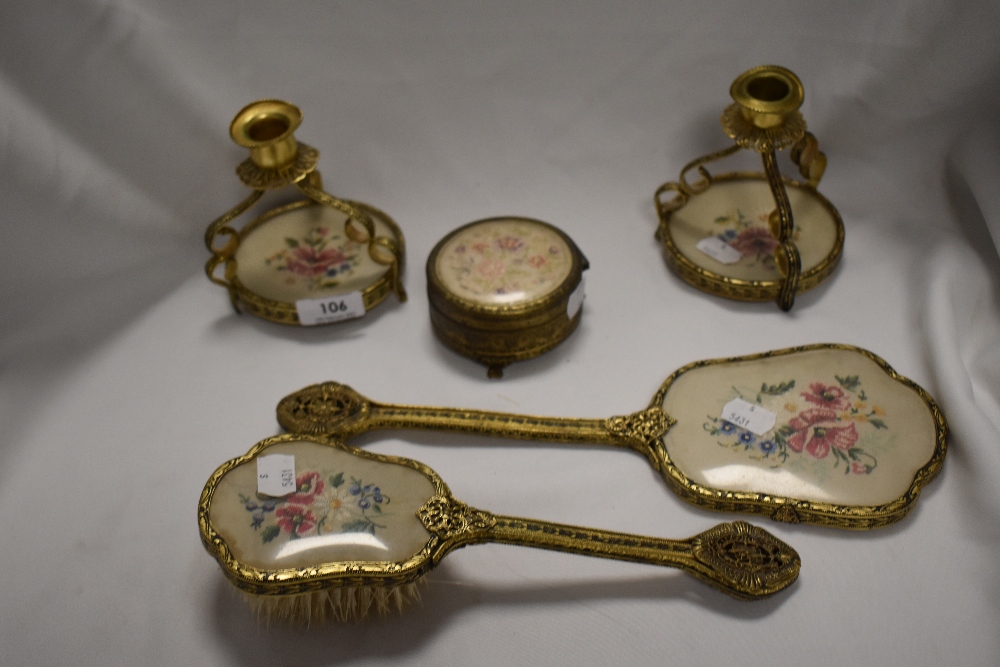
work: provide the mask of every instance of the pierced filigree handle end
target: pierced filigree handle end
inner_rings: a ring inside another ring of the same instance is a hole
[[[338,435],[344,437],[353,434],[359,425],[363,431],[364,423],[370,411],[371,402],[349,386],[331,381],[308,386],[285,397],[279,403],[276,410],[278,423],[289,432],[316,435]]]
[[[773,594],[787,587],[797,579],[801,565],[800,557],[793,548],[766,531],[748,523],[739,521],[730,523],[723,523],[692,538],[694,558],[708,570],[691,572],[723,591],[740,598],[751,599],[763,597]]]

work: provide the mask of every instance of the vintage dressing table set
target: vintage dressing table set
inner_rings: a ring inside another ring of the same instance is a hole
[[[795,550],[760,527],[739,521],[718,524],[688,539],[670,540],[498,515],[458,501],[437,473],[418,461],[366,452],[346,444],[350,438],[374,429],[428,429],[556,443],[587,443],[628,449],[645,456],[675,494],[702,508],[849,530],[875,529],[903,519],[944,462],[948,424],[931,395],[867,350],[840,344],[815,344],[739,357],[697,361],[670,372],[647,406],[631,414],[589,420],[374,402],[346,385],[331,381],[305,387],[279,401],[276,417],[287,434],[264,440],[218,468],[204,487],[197,513],[203,543],[233,585],[266,616],[308,623],[398,609],[416,595],[416,583],[451,550],[476,543],[498,542],[678,568],[737,599],[755,599],[774,594],[796,581],[801,563]],[[774,301],[784,312],[793,309],[796,296],[830,277],[842,255],[845,227],[835,207],[817,191],[827,161],[799,111],[804,88],[788,69],[763,65],[736,78],[720,123],[734,144],[686,164],[677,179],[655,190],[659,239],[666,263],[684,282],[716,296],[746,301]],[[207,228],[208,278],[227,289],[233,308],[285,325],[314,326],[360,317],[392,295],[403,302],[404,233],[388,215],[368,204],[337,197],[323,190],[318,151],[294,138],[303,114],[287,102],[266,99],[243,108],[230,125],[232,140],[251,151],[236,173],[252,193]],[[464,224],[438,241],[425,262],[431,327],[441,344],[485,366],[489,377],[500,378],[506,365],[547,353],[573,333],[583,314],[585,256],[568,235],[545,221],[502,215]],[[764,171],[711,174],[705,165],[747,149],[760,155]],[[240,227],[232,224],[271,190],[294,188],[302,198],[266,211]],[[787,149],[801,180],[781,175],[776,152]]]

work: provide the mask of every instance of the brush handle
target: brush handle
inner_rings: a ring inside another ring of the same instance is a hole
[[[502,543],[605,558],[678,568],[730,595],[742,599],[756,599],[774,594],[794,582],[799,573],[801,561],[794,549],[765,530],[742,521],[723,523],[687,540],[672,540],[493,514],[473,508],[448,496],[435,496],[422,506],[418,515],[425,527],[439,539],[434,551],[435,564],[447,553],[462,546],[480,543]]]
[[[506,516],[496,516],[497,522],[490,533],[490,541],[612,559],[678,568],[730,595],[742,599],[755,599],[768,596],[790,585],[798,576],[800,561],[795,550],[766,531],[745,522],[724,523],[698,536],[685,540],[674,540],[607,531]]]
[[[282,399],[277,408],[278,422],[290,432],[346,438],[376,429],[423,430],[439,430],[534,441],[620,446],[648,453],[651,441],[660,438],[674,422],[661,408],[653,407],[628,415],[599,419],[543,417],[477,410],[384,404],[373,402],[347,386],[332,381],[307,387]]]

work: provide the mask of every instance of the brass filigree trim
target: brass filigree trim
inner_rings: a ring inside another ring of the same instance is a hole
[[[304,178],[317,167],[320,155],[319,150],[298,141],[298,150],[295,160],[289,165],[278,168],[265,168],[258,166],[250,157],[243,161],[236,169],[237,175],[244,184],[256,190],[262,190],[275,189],[296,183]]]
[[[589,262],[570,237],[561,230],[542,221],[514,216],[505,216],[474,221],[455,229],[439,241],[431,251],[426,264],[427,288],[433,332],[444,344],[457,353],[487,366],[490,377],[501,377],[503,367],[511,363],[536,357],[557,346],[575,330],[582,314],[582,308],[569,317],[567,309],[569,299],[581,283],[583,271],[589,269]],[[572,263],[568,274],[556,288],[537,298],[522,303],[504,304],[479,303],[461,296],[446,285],[437,269],[438,257],[450,239],[470,227],[495,221],[524,222],[543,227],[561,238],[572,256]]]
[[[700,561],[725,576],[741,588],[748,591],[781,589],[795,580],[799,574],[800,563],[798,555],[785,544],[763,529],[742,521],[722,524],[701,534],[694,539],[693,554]]]
[[[247,565],[238,560],[225,540],[215,529],[210,518],[210,510],[217,486],[224,475],[238,466],[249,462],[272,446],[287,442],[307,441],[342,449],[362,458],[401,465],[417,470],[430,480],[437,496],[448,497],[450,493],[447,486],[435,472],[420,462],[400,457],[386,456],[352,448],[330,439],[300,434],[287,434],[269,438],[258,443],[245,455],[229,460],[218,468],[208,480],[202,492],[198,507],[198,520],[203,546],[219,563],[230,582],[240,590],[258,596],[291,596],[340,587],[374,586],[389,587],[403,586],[419,580],[443,554],[441,547],[433,538],[416,554],[402,562],[344,561],[318,564],[314,567],[304,568],[264,569]]]
[[[338,435],[346,438],[351,434],[350,423],[363,422],[370,415],[370,402],[349,386],[332,381],[307,387],[283,399],[277,407],[277,416],[279,423],[289,431],[314,435]]]
[[[785,282],[784,277],[771,280],[746,280],[725,276],[704,268],[697,264],[680,251],[670,232],[671,217],[675,211],[680,209],[688,200],[688,196],[682,196],[679,203],[655,201],[659,217],[659,224],[655,237],[661,242],[663,255],[668,266],[685,282],[703,291],[734,300],[749,301],[772,301],[777,299]],[[828,278],[838,266],[843,250],[845,234],[843,221],[839,213],[829,200],[809,185],[789,178],[781,178],[784,186],[804,190],[820,204],[833,218],[836,226],[836,238],[828,255],[818,264],[799,276],[796,293],[800,293],[816,287]],[[734,172],[711,176],[711,182],[747,181],[751,180],[766,181],[766,175],[756,172]],[[672,190],[673,183],[667,183],[658,190],[657,194]]]
[[[395,292],[401,302],[407,299],[401,280],[405,244],[398,228],[383,212],[335,197],[322,190],[322,179],[317,167],[320,154],[318,150],[297,140],[294,135],[302,120],[301,109],[287,102],[271,99],[254,101],[239,111],[230,125],[230,137],[239,145],[249,149],[251,156],[237,166],[236,172],[241,181],[252,189],[251,195],[240,204],[210,224],[205,233],[205,242],[213,256],[206,263],[205,270],[210,280],[226,288],[235,311],[239,313],[245,310],[268,320],[284,324],[301,325],[296,304],[276,301],[254,292],[237,279],[236,252],[248,233],[265,221],[297,207],[315,204],[329,207],[345,214],[344,233],[355,243],[366,244],[371,261],[387,266],[386,273],[373,283],[360,291],[366,312],[387,297],[390,292]],[[287,206],[282,206],[267,212],[238,231],[227,223],[248,210],[266,191],[294,185],[309,199]],[[378,215],[393,231],[392,237],[377,237],[372,215]],[[222,277],[216,274],[222,266]]]
[[[236,276],[237,263],[234,257],[229,257],[226,261],[227,277],[233,294],[238,298],[238,302],[249,312],[264,319],[281,324],[300,325],[296,304],[266,298],[247,288]],[[351,200],[344,200],[347,204],[363,211],[384,224],[390,229],[398,251],[397,255],[399,267],[396,271],[401,271],[405,261],[405,239],[399,226],[383,211],[365,203]],[[369,311],[382,302],[393,292],[394,284],[398,279],[391,269],[373,283],[361,291],[365,309]],[[239,244],[256,229],[275,217],[300,208],[324,205],[308,199],[295,202],[270,210],[246,224],[237,234]]]
[[[326,434],[347,437],[375,429],[431,429],[545,442],[588,443],[627,447],[645,455],[675,493],[690,503],[711,510],[763,515],[784,523],[808,523],[846,529],[861,530],[885,526],[901,519],[911,509],[921,490],[941,470],[947,447],[947,423],[938,406],[925,390],[896,372],[882,359],[869,351],[851,345],[824,343],[783,349],[737,357],[703,360],[682,367],[667,378],[644,411],[605,419],[557,418],[448,408],[379,404],[360,396],[368,404],[361,417],[347,415],[340,421],[334,418],[337,406],[323,411],[330,416]],[[665,396],[675,381],[683,374],[704,366],[745,362],[816,350],[838,350],[858,353],[872,360],[893,379],[917,393],[928,408],[936,429],[934,450],[929,460],[915,474],[909,489],[902,497],[883,505],[842,505],[797,499],[765,493],[728,491],[695,483],[675,466],[670,457],[664,437],[675,422],[662,408]],[[290,430],[304,430],[308,427],[289,417],[291,411],[285,405],[298,406],[302,396],[316,400],[323,385],[313,385],[288,396],[279,404],[278,414],[281,425]],[[325,383],[332,396],[346,387],[335,383]]]
[[[270,438],[255,445],[246,455],[233,459],[219,467],[207,482],[197,509],[203,545],[216,559],[231,582],[243,592],[273,600],[260,600],[268,611],[277,611],[280,615],[307,620],[329,612],[355,614],[341,608],[345,601],[342,594],[325,595],[326,591],[340,589],[349,597],[358,593],[358,588],[394,588],[414,583],[452,550],[468,544],[495,542],[678,568],[739,599],[754,599],[770,595],[791,583],[798,574],[799,562],[796,551],[760,529],[728,523],[689,539],[677,540],[622,533],[491,514],[455,500],[442,480],[426,466],[412,460],[360,451],[335,440],[297,434]],[[303,441],[336,448],[362,458],[410,467],[424,474],[433,483],[434,493],[415,513],[430,535],[422,550],[402,562],[343,561],[319,563],[306,568],[266,570],[242,564],[211,523],[211,504],[222,477],[238,466],[248,463],[273,445]],[[385,607],[390,598],[376,591],[368,591]]]
[[[609,432],[616,437],[639,445],[643,453],[657,442],[677,421],[671,417],[659,406],[652,406],[643,410],[628,415],[616,416],[606,419],[605,425]]]
[[[466,504],[448,496],[439,495],[430,499],[418,510],[417,515],[427,530],[443,540],[450,540],[461,538],[488,531],[496,525],[496,518],[490,513],[473,508]]]
[[[797,111],[790,112],[779,126],[764,128],[757,127],[745,116],[739,104],[733,103],[727,107],[720,118],[725,133],[743,148],[751,149],[759,153],[763,153],[773,150],[780,150],[792,146],[806,134],[806,123],[801,113]]]
[[[935,447],[930,459],[917,471],[907,491],[897,499],[881,505],[842,505],[817,501],[800,500],[767,493],[728,491],[696,483],[675,466],[666,447],[659,447],[653,450],[659,459],[659,468],[668,484],[677,495],[694,505],[716,511],[763,515],[782,522],[811,524],[853,530],[865,530],[887,526],[900,520],[912,509],[921,491],[941,470],[947,450],[948,425],[944,415],[935,401],[923,388],[895,371],[884,359],[865,349],[846,344],[819,343],[736,357],[704,360],[689,364],[672,373],[664,382],[651,401],[650,406],[661,406],[673,382],[686,373],[705,366],[736,363],[783,356],[812,350],[835,349],[852,351],[867,357],[883,369],[891,378],[915,392],[927,406],[936,427]]]
[[[500,377],[502,368],[511,363],[536,357],[556,347],[573,333],[582,318],[582,309],[569,319],[565,313],[565,305],[556,310],[556,314],[552,319],[538,325],[511,331],[483,329],[463,325],[444,314],[432,302],[430,306],[432,329],[441,342],[457,353],[484,365],[497,375],[490,377]]]

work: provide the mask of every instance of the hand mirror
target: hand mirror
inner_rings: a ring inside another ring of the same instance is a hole
[[[877,355],[851,345],[817,344],[745,356],[694,362],[670,374],[646,408],[633,414],[602,419],[573,419],[515,415],[485,411],[381,404],[370,401],[347,386],[332,382],[309,386],[282,399],[277,408],[278,422],[290,432],[337,435],[345,438],[375,429],[435,429],[540,441],[601,444],[629,448],[644,454],[680,498],[711,510],[765,515],[782,522],[803,522],[848,529],[869,529],[892,524],[907,514],[924,486],[940,471],[946,451],[947,421],[927,391],[897,373]]]

